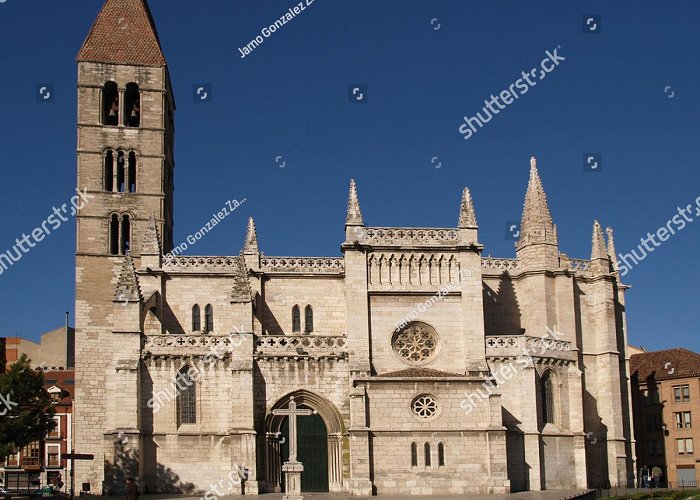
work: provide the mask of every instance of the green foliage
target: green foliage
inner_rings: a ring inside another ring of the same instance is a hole
[[[0,376],[0,457],[13,453],[30,443],[41,440],[56,426],[52,418],[55,412],[49,395],[43,387],[44,381],[43,373],[30,369],[30,362],[25,354],[20,359],[9,367],[8,371]]]

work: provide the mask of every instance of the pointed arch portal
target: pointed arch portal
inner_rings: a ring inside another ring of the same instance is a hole
[[[316,413],[307,417],[298,417],[298,458],[305,468],[302,474],[302,491],[324,491],[337,492],[342,491],[343,463],[342,456],[342,420],[334,405],[322,397],[305,390],[301,390],[283,396],[274,404],[268,413],[266,423],[266,481],[270,489],[278,492],[284,490],[282,471],[282,465],[288,456],[288,420],[286,416],[273,415],[272,410],[289,407],[289,397],[293,395],[299,407],[313,409]]]

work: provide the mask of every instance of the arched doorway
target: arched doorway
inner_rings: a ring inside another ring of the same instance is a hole
[[[304,470],[301,477],[301,492],[329,492],[328,469],[328,433],[322,417],[317,413],[309,416],[301,416],[297,418],[297,431],[298,439],[297,460],[303,464]],[[284,418],[281,429],[280,453],[282,463],[287,462],[289,455],[289,418]],[[282,476],[282,488],[285,492],[284,476]],[[304,408],[305,404],[299,407]]]
[[[290,396],[294,396],[295,401],[299,407],[314,410],[316,414],[306,417],[297,417],[298,445],[298,460],[302,462],[304,469],[302,476],[302,491],[320,491],[339,492],[343,491],[343,459],[342,452],[343,424],[339,413],[333,404],[321,396],[305,390],[300,390],[281,397],[269,410],[266,418],[265,475],[266,490],[279,492],[283,490],[282,465],[289,455],[288,420],[286,416],[273,415],[272,410],[289,407]]]

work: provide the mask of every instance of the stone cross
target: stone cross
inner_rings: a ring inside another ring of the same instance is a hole
[[[293,396],[290,396],[289,409],[286,410],[282,409],[277,409],[272,412],[275,415],[280,415],[289,416],[289,462],[297,462],[297,416],[307,416],[315,413],[311,410],[307,409],[298,409]]]

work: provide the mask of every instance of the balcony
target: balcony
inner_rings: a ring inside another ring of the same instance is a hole
[[[264,335],[255,337],[255,358],[266,358],[294,357],[303,358],[323,358],[342,359],[347,357],[347,339],[343,336],[299,335]]]

